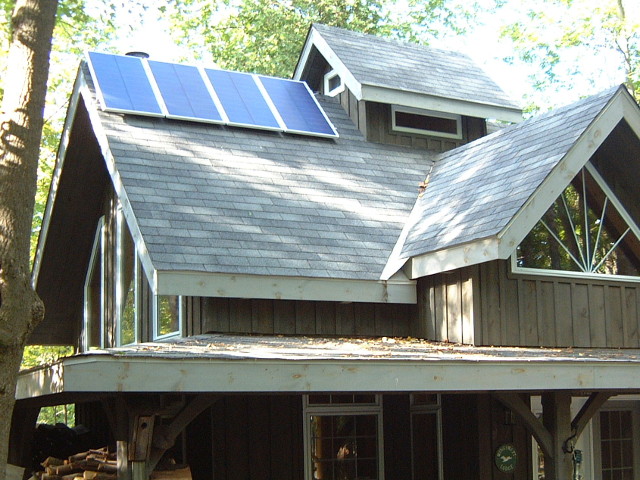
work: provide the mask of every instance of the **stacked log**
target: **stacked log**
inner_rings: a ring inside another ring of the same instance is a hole
[[[65,460],[49,457],[41,464],[45,468],[44,472],[37,472],[36,476],[41,480],[116,480],[117,476],[117,465],[116,454],[108,452],[107,447],[95,450],[90,450],[70,456]]]

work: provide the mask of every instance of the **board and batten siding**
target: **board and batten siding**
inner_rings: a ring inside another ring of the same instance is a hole
[[[640,348],[640,283],[621,281],[519,274],[511,272],[508,260],[498,260],[420,279],[418,286],[420,326],[425,337],[431,340],[481,345],[620,348]]]
[[[345,88],[343,92],[339,94],[340,103],[352,120],[368,141],[385,144],[406,146],[416,148],[441,152],[447,151],[477,139],[487,134],[485,119],[462,116],[462,124],[463,138],[459,140],[435,136],[415,134],[393,131],[391,119],[391,105],[368,101],[358,100],[349,89]]]
[[[410,336],[417,323],[417,305],[401,304],[347,303],[312,301],[247,299],[205,297],[190,299],[187,305],[188,310],[186,335],[196,335],[209,332],[224,333],[342,336],[362,336]]]

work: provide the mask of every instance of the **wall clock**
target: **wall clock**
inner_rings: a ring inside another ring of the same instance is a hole
[[[496,466],[501,472],[507,473],[511,473],[515,470],[517,463],[517,452],[515,448],[512,444],[504,444],[499,446],[496,450],[494,458]]]

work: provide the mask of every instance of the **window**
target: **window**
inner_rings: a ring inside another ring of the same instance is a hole
[[[154,339],[160,339],[180,335],[182,330],[183,304],[182,296],[156,296],[154,303]]]
[[[103,317],[104,306],[103,302],[104,280],[104,257],[103,253],[105,241],[104,217],[101,217],[98,222],[95,235],[87,274],[85,279],[84,288],[84,321],[82,343],[82,350],[87,351],[93,348],[100,348],[104,346],[103,341],[104,336],[103,329],[104,320]]]
[[[324,94],[328,96],[335,96],[344,91],[344,85],[340,76],[334,69],[324,75]]]
[[[139,269],[139,263],[133,239],[125,221],[122,209],[118,207],[117,214],[117,268],[116,291],[117,319],[116,318],[117,345],[125,345],[134,343],[138,341],[139,295],[138,281],[140,276]]]
[[[614,275],[622,278],[640,276],[640,232],[634,222],[594,168],[588,163],[552,205],[517,248],[514,258],[514,269],[534,273],[543,271],[547,274],[572,272],[584,276]]]
[[[441,419],[440,396],[436,394],[412,394],[411,399],[411,430],[412,452],[412,470],[413,480],[434,480],[443,478],[442,458]]]
[[[640,410],[637,402],[611,402],[613,406],[611,409],[602,410],[594,419],[596,426],[596,432],[599,432],[599,439],[594,445],[596,450],[594,455],[596,471],[601,473],[601,480],[633,480],[637,478],[640,471],[640,438],[637,433],[640,423]]]
[[[382,417],[380,395],[310,395],[305,397],[305,471],[307,480],[375,480],[383,478],[382,431]]]
[[[442,113],[408,107],[402,107],[393,105],[392,108],[392,129],[396,131],[437,136],[441,137],[458,139],[462,139],[461,116],[453,114]]]

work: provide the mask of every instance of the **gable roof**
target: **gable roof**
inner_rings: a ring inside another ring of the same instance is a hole
[[[459,52],[447,51],[324,25],[314,24],[311,28],[293,78],[304,79],[311,65],[313,49],[317,49],[330,66],[339,73],[356,98],[479,117],[519,122],[522,118],[520,107],[469,57]]]
[[[123,207],[123,211],[153,291],[158,294],[318,300],[415,303],[415,284],[402,274],[390,282],[380,281],[381,273],[415,201],[417,187],[432,163],[432,154],[412,148],[368,143],[335,99],[321,98],[320,102],[341,136],[331,139],[106,112],[99,109],[89,70],[84,66],[80,69],[74,103],[85,105],[90,124],[83,128],[93,130],[103,163]],[[45,221],[34,277],[43,276],[40,259],[45,245],[62,241],[64,233],[58,228],[50,239],[46,228],[66,211],[66,225],[96,220],[79,218],[83,211],[61,202],[70,187],[52,190],[49,202],[58,204],[58,211],[49,209],[50,219]],[[75,255],[61,248],[56,261],[65,262],[64,256]],[[53,288],[39,284],[39,289]]]
[[[640,137],[640,116],[637,106],[625,87],[621,86],[525,121],[438,156],[427,179],[427,188],[418,199],[383,278],[396,270],[410,258],[409,276],[413,278],[496,259],[507,259],[529,231],[621,120],[627,120]]]

